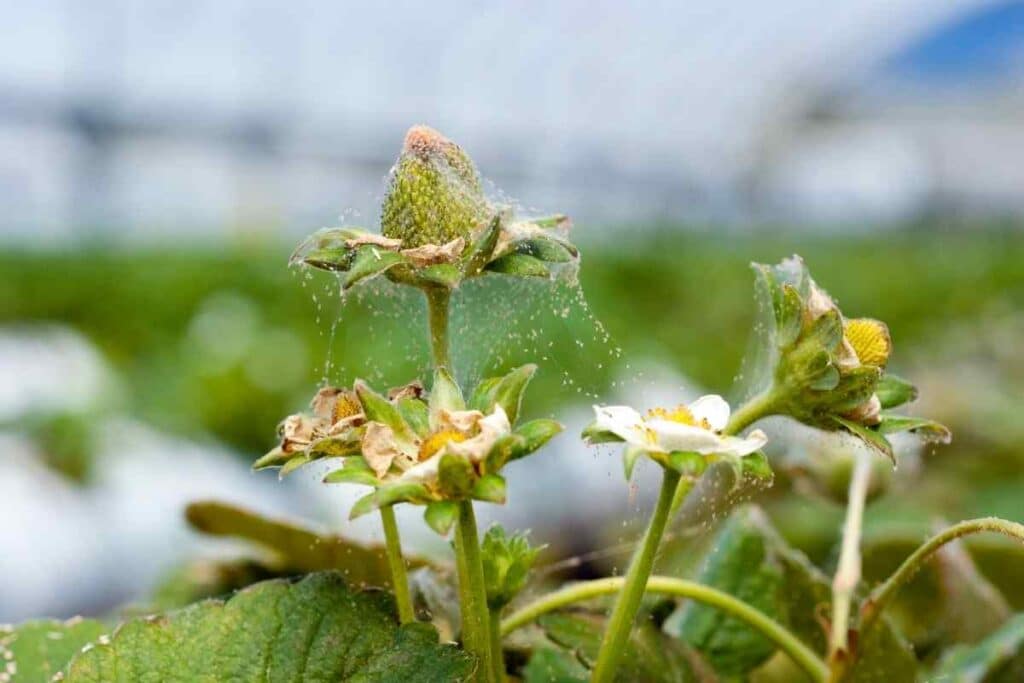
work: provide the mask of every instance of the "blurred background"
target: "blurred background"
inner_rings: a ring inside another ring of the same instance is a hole
[[[0,622],[41,615],[102,614],[125,602],[146,600],[183,562],[245,551],[191,533],[181,511],[191,499],[216,498],[366,540],[376,538],[376,522],[345,523],[355,491],[318,485],[322,469],[277,482],[273,473],[250,474],[249,463],[272,446],[278,420],[303,408],[322,381],[347,384],[360,375],[384,386],[405,382],[428,368],[422,302],[382,285],[341,302],[334,279],[290,272],[286,258],[299,238],[322,226],[350,224],[376,229],[379,203],[407,126],[426,122],[463,144],[496,195],[537,210],[569,212],[583,256],[578,285],[484,281],[464,287],[457,300],[455,354],[463,383],[533,360],[542,367],[527,396],[530,416],[557,415],[568,432],[532,460],[510,467],[510,506],[484,511],[551,544],[546,560],[605,549],[576,572],[612,572],[629,554],[612,550],[634,533],[653,492],[649,470],[627,488],[616,451],[587,449],[574,437],[595,400],[670,406],[704,392],[733,393],[755,312],[749,263],[799,253],[848,314],[887,320],[896,341],[893,369],[922,386],[914,411],[950,424],[955,442],[938,450],[903,441],[900,470],[877,475],[889,488],[869,509],[868,543],[918,538],[938,520],[993,513],[1024,522],[1024,345],[1024,2],[959,0],[846,0],[823,7],[807,0],[665,3],[387,3],[41,0],[7,6],[0,67]],[[826,568],[832,562],[841,513],[834,474],[811,465],[824,443],[814,434],[780,428],[776,485],[756,496],[786,537]],[[1016,565],[972,547],[980,567],[1016,607],[1024,606]],[[406,540],[423,552],[445,552],[411,507],[401,517]],[[708,520],[683,518],[677,529],[706,530]]]

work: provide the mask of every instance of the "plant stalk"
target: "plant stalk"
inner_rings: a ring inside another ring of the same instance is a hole
[[[863,516],[871,469],[871,454],[857,449],[854,453],[855,460],[849,490],[846,516],[839,560],[832,584],[832,617],[829,644],[829,661],[834,665],[848,654],[848,643],[849,621],[852,598],[861,578],[861,554],[860,550],[863,522]]]
[[[481,554],[475,515],[471,500],[459,501],[459,513],[455,535],[455,549],[459,574],[461,619],[464,649],[476,656],[478,662],[477,681],[495,683],[488,612]]]
[[[775,413],[777,399],[774,387],[754,396],[733,412],[723,432],[726,435],[735,435],[758,420]]]
[[[876,588],[864,602],[861,610],[859,639],[863,640],[876,624],[882,612],[892,601],[900,589],[909,582],[931,557],[946,544],[964,536],[985,532],[1000,533],[1024,543],[1024,525],[993,517],[988,517],[959,522],[933,536],[911,554],[897,569],[892,575]]]
[[[652,576],[646,581],[646,591],[691,599],[718,608],[752,627],[773,642],[807,673],[808,677],[816,683],[824,683],[828,677],[828,669],[825,663],[808,647],[782,625],[750,605],[723,591],[695,582],[670,577]],[[523,607],[501,621],[500,632],[506,635],[531,622],[544,614],[575,603],[618,592],[623,589],[627,579],[615,577],[581,582],[547,594]]]
[[[439,287],[427,287],[423,289],[427,301],[428,321],[431,343],[432,359],[436,370],[443,367],[451,370],[449,362],[449,340],[448,333],[450,292],[447,288]]]
[[[501,608],[495,608],[493,607],[489,609],[489,620],[490,646],[493,668],[493,674],[495,683],[505,683],[506,675],[504,657],[502,643],[501,620]]]
[[[392,506],[385,506],[380,508],[380,514],[385,537],[386,552],[392,579],[392,586],[398,609],[400,623],[405,624],[416,620],[410,593],[405,562],[402,553],[399,534],[394,511]]]
[[[652,569],[656,553],[672,508],[680,474],[664,467],[662,485],[658,500],[641,544],[637,548],[624,581],[622,591],[617,598],[605,630],[592,678],[592,683],[610,683],[614,678],[642,598],[643,593]]]

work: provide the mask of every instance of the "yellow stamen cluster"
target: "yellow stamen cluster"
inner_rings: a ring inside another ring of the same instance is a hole
[[[424,439],[420,446],[418,453],[418,460],[421,462],[426,460],[435,455],[449,442],[464,442],[468,437],[462,432],[452,429],[437,431]]]
[[[706,419],[702,419],[699,424],[690,410],[685,405],[681,405],[671,410],[667,410],[663,408],[656,408],[650,409],[647,413],[647,419],[661,419],[692,426],[700,426],[706,429],[710,429],[710,425]]]
[[[884,323],[873,319],[860,318],[847,321],[845,325],[844,332],[846,339],[853,348],[861,364],[876,367],[885,367],[892,350],[892,343],[888,328]]]
[[[362,412],[362,406],[354,394],[343,392],[337,396],[332,413],[332,422],[335,423],[345,418],[351,417]]]

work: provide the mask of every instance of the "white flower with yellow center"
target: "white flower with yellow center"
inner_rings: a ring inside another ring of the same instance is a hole
[[[742,457],[760,450],[768,440],[761,430],[755,430],[746,437],[727,436],[721,433],[729,419],[730,409],[726,401],[718,395],[706,395],[687,405],[683,405],[671,410],[656,408],[643,415],[629,406],[594,406],[596,420],[590,430],[590,434],[603,433],[612,435],[632,446],[651,454],[665,454],[680,452],[737,457]]]

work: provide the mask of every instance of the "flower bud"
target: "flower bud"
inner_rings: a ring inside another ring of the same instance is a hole
[[[414,248],[429,244],[442,245],[459,238],[470,238],[476,230],[488,220],[493,212],[483,192],[479,176],[471,159],[458,145],[427,126],[413,126],[407,133],[401,154],[392,172],[390,184],[382,206],[381,228],[386,237],[400,239],[405,248]]]
[[[488,605],[493,609],[500,609],[510,603],[525,586],[533,564],[542,547],[531,547],[524,533],[516,533],[509,537],[500,525],[494,525],[488,529],[482,540],[481,547],[485,587]]]

